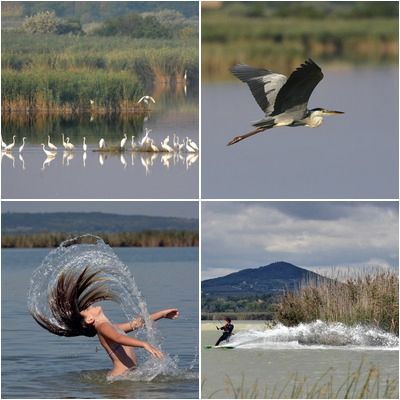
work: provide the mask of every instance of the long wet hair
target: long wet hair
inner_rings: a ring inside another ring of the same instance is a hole
[[[91,337],[96,335],[96,330],[92,324],[87,324],[84,319],[79,313],[86,309],[94,303],[99,301],[108,300],[118,301],[117,295],[110,290],[105,284],[108,279],[100,274],[104,271],[100,270],[90,271],[90,267],[85,267],[82,272],[74,271],[64,271],[60,273],[54,287],[48,295],[49,308],[55,320],[55,322],[33,310],[29,310],[38,324],[50,332],[57,335],[70,337],[83,335]]]

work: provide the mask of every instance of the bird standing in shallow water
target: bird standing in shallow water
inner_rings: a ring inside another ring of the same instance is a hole
[[[23,142],[21,146],[19,148],[19,152],[20,154],[23,150],[25,143],[26,137],[23,137]]]
[[[278,74],[266,69],[257,69],[244,64],[235,65],[230,69],[233,74],[243,82],[247,83],[255,99],[260,107],[265,113],[265,117],[253,124],[257,128],[246,134],[237,136],[230,141],[228,145],[234,144],[242,140],[268,129],[281,126],[298,126],[317,127],[322,123],[324,115],[331,115],[344,114],[340,111],[334,111],[318,108],[308,110],[307,107],[309,99],[315,87],[323,78],[323,74],[320,68],[313,60],[309,59],[299,66],[288,78],[282,74]]]

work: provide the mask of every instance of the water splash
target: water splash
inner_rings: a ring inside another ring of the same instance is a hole
[[[131,320],[140,315],[145,319],[145,327],[142,331],[145,339],[157,348],[161,348],[161,336],[155,326],[150,320],[146,302],[141,294],[131,273],[128,268],[117,256],[110,247],[99,237],[87,234],[65,241],[57,248],[51,251],[45,258],[42,263],[33,273],[28,294],[28,308],[38,314],[50,319],[53,323],[58,324],[52,315],[48,303],[48,294],[54,287],[61,272],[74,270],[78,273],[88,266],[92,267],[97,270],[102,269],[107,280],[107,284],[111,291],[121,299],[120,306],[127,319]],[[177,360],[165,354],[164,360],[156,360],[149,358],[134,371],[141,376],[141,380],[151,380],[156,376],[166,373],[173,373],[177,368]]]
[[[352,326],[348,326],[342,323],[326,323],[318,320],[311,323],[302,323],[294,327],[287,327],[281,324],[277,325],[271,329],[261,330],[252,329],[238,332],[230,341],[228,345],[237,348],[256,349],[308,348],[325,348],[329,347],[356,348],[360,348],[394,350],[398,349],[399,341],[398,337],[394,335],[375,328],[362,325]]]

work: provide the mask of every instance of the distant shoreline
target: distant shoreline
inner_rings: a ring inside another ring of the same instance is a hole
[[[112,247],[198,247],[199,241],[198,232],[190,231],[182,231],[175,230],[171,231],[152,231],[132,232],[110,233],[96,233],[95,235],[100,236],[104,242]],[[50,233],[22,234],[11,235],[3,233],[1,242],[2,248],[53,248],[57,247],[64,241],[77,236],[77,233],[51,232]]]

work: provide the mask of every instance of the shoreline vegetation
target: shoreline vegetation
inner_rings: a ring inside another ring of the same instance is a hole
[[[132,113],[144,114],[149,107],[142,102],[138,104],[138,100],[144,95],[148,95],[155,88],[170,88],[197,85],[198,79],[198,33],[196,23],[177,12],[164,10],[150,15],[134,12],[104,20],[85,31],[79,21],[60,20],[54,12],[44,11],[27,18],[12,29],[2,30],[2,88],[1,107],[3,114],[15,113],[72,114],[90,113],[95,114]]]
[[[379,5],[377,1],[358,6],[349,4],[348,7],[356,7],[343,12],[341,4],[326,4],[327,9],[318,1],[316,5],[290,4],[258,4],[254,2],[230,4],[221,3],[212,7],[206,1],[202,9],[202,79],[206,81],[234,81],[228,69],[234,64],[241,63],[288,73],[310,56],[327,66],[342,68],[355,65],[362,67],[369,66],[398,64],[398,3]]]
[[[399,277],[395,272],[387,271],[383,272],[367,273],[354,277],[349,277],[345,281],[337,279],[324,279],[302,282],[297,290],[287,291],[280,295],[259,298],[255,297],[239,298],[218,298],[202,303],[201,320],[223,320],[227,315],[233,319],[254,320],[262,320],[272,322],[279,322],[287,326],[295,326],[299,324],[320,320],[327,322],[341,322],[350,326],[359,324],[370,325],[399,336]]]
[[[224,375],[224,388],[219,389],[207,394],[205,398],[218,398],[221,393],[235,399],[279,399],[283,398],[298,399],[350,399],[373,398],[377,399],[381,398],[385,399],[398,398],[399,393],[397,376],[387,376],[383,375],[378,366],[371,363],[366,364],[364,358],[356,369],[350,365],[347,377],[339,381],[335,374],[335,369],[331,367],[324,372],[320,372],[317,377],[310,378],[300,373],[295,373],[288,377],[283,385],[266,385],[256,380],[252,385],[243,373],[240,382],[234,382],[230,376]],[[207,379],[202,379],[202,392],[204,393],[207,388]]]
[[[199,236],[197,232],[191,231],[169,230],[159,231],[145,230],[147,231],[135,232],[101,233],[95,233],[94,236],[99,236],[103,239],[105,243],[112,247],[198,247],[199,241]],[[8,234],[3,234],[1,240],[2,248],[54,248],[59,246],[64,241],[76,237],[77,233],[51,232],[45,232],[43,233],[28,234],[26,235],[20,234],[16,235]]]

